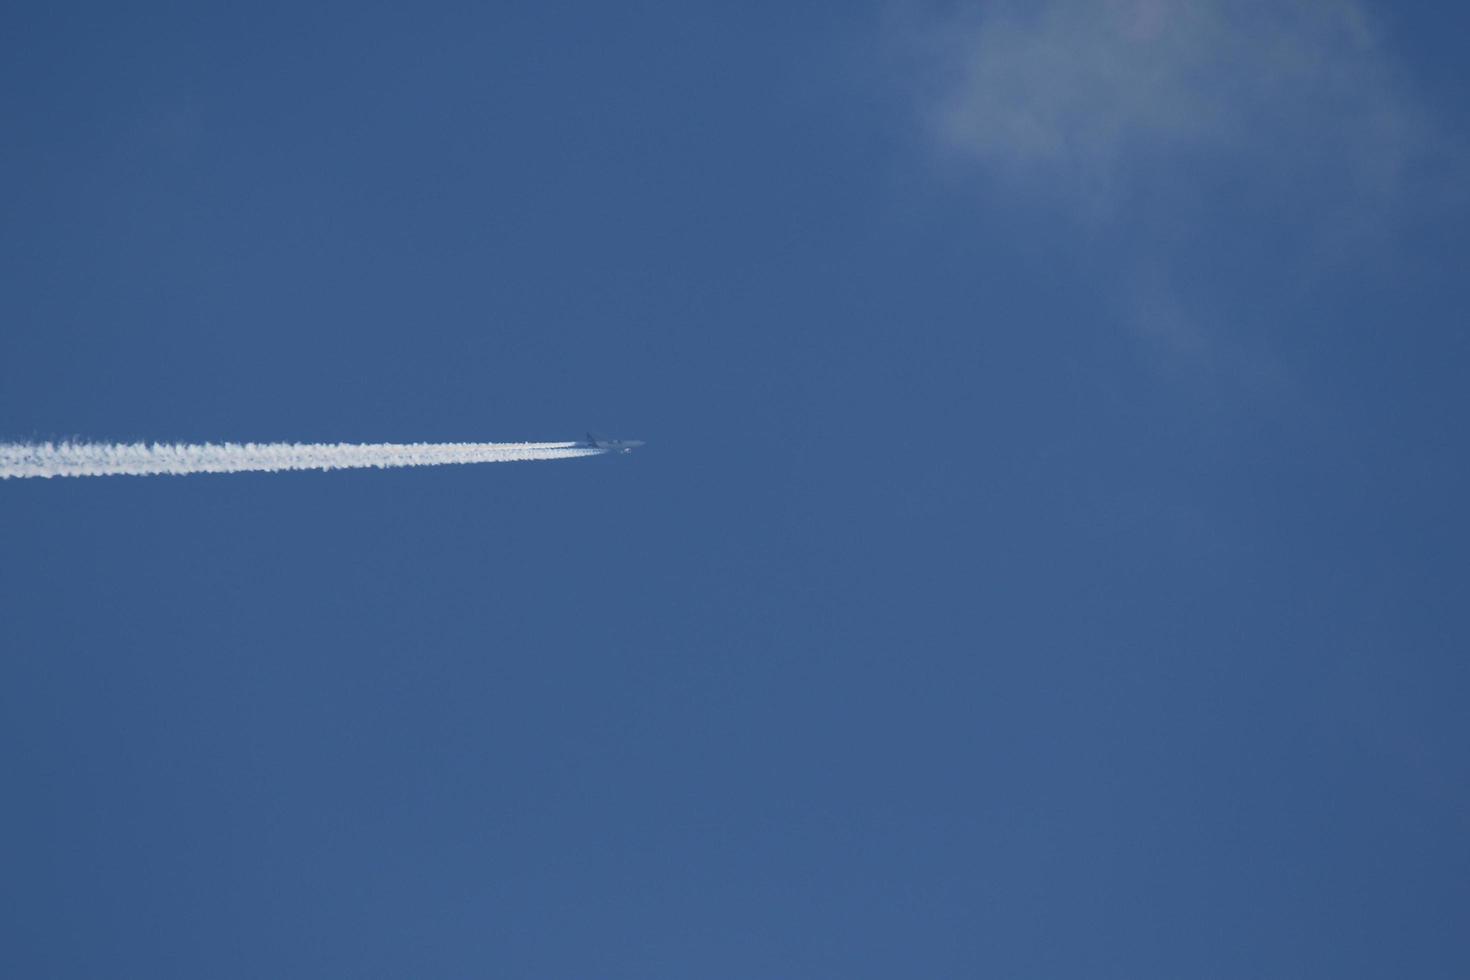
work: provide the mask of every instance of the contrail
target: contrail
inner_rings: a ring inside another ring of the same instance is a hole
[[[200,473],[273,472],[289,470],[330,470],[563,459],[605,454],[606,448],[573,442],[509,443],[320,444],[261,443],[189,444],[44,443],[0,443],[0,479],[133,475],[182,475]]]

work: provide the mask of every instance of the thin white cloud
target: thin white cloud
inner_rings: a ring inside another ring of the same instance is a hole
[[[984,168],[993,179],[1039,189],[1104,215],[1141,195],[1178,196],[1199,183],[1245,181],[1249,190],[1291,188],[1308,202],[1393,196],[1424,137],[1420,114],[1405,90],[1363,6],[1355,0],[1000,0],[962,6],[950,16],[931,18],[920,32],[926,95],[921,115],[941,147]]]
[[[1364,243],[1389,241],[1384,232],[1411,209],[1436,207],[1452,182],[1423,179],[1451,156],[1371,13],[1360,0],[958,0],[939,8],[926,0],[899,0],[889,37],[898,37],[921,124],[940,161],[964,182],[983,189],[986,203],[1038,208],[1075,218],[1091,272],[1098,278],[1100,307],[1126,328],[1166,373],[1195,379],[1207,374],[1254,388],[1287,376],[1271,354],[1269,312],[1259,307],[1247,326],[1237,297],[1260,294],[1261,276],[1307,288],[1314,274],[1362,260]]]

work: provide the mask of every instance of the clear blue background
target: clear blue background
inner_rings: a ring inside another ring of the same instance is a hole
[[[0,483],[0,974],[16,977],[1463,977],[1470,973],[1470,796],[1466,595],[1467,227],[1461,214],[1422,214],[1377,250],[1304,277],[1269,213],[1207,208],[1189,274],[1249,343],[1270,347],[1287,390],[1204,369],[1164,370],[1106,302],[1109,245],[1036,207],[970,192],[931,168],[874,6],[832,3],[409,5],[13,7],[0,40],[0,437],[191,441],[555,440],[597,431],[650,444],[628,458],[378,472]],[[1465,13],[1400,7],[1393,43],[1439,106],[1463,103]]]

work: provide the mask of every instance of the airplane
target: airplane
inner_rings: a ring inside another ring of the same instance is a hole
[[[629,453],[634,449],[643,446],[645,442],[638,440],[613,440],[601,439],[589,432],[583,445],[588,448],[596,448],[610,453],[625,454]]]

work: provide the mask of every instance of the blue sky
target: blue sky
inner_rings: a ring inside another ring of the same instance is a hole
[[[6,482],[0,486],[0,773],[5,790],[0,966],[16,977],[1463,976],[1470,969],[1466,575],[1465,204],[1466,11],[1431,2],[790,4],[564,3],[16,8],[0,43],[6,189],[0,255],[0,438],[196,441],[552,440],[594,430],[650,443],[630,457],[401,471]]]

